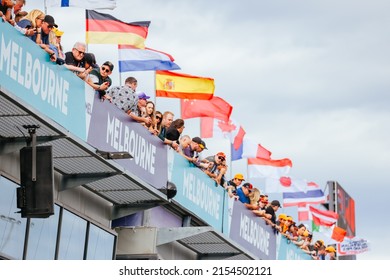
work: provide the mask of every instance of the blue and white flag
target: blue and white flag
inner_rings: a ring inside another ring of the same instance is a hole
[[[116,0],[47,0],[47,6],[50,7],[77,7],[81,8],[94,10],[97,9],[110,9],[112,10],[116,8]]]
[[[136,48],[130,45],[118,45],[119,72],[140,71],[155,70],[177,70],[181,69],[174,61],[173,57],[166,53],[148,48],[142,49]]]

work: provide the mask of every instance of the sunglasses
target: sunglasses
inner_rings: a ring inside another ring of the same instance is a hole
[[[162,117],[160,116],[156,116],[156,119],[160,119],[161,121]]]
[[[102,67],[102,70],[107,73],[109,73],[111,70],[108,68]]]
[[[86,53],[82,51],[81,51],[76,48],[74,48],[80,55],[84,55]]]
[[[225,159],[225,157],[219,156],[219,158],[218,156],[219,160],[224,161]]]

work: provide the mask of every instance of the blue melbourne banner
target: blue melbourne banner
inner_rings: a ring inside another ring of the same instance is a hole
[[[31,40],[19,32],[9,24],[0,21],[0,87],[5,89],[12,94],[17,96],[26,103],[57,122],[61,125],[80,138],[86,140],[85,116],[85,105],[84,82],[64,66],[55,64],[49,60],[49,55]]]
[[[311,256],[308,254],[304,252],[297,246],[284,236],[280,236],[278,242],[278,248],[277,259],[282,260],[313,260]]]
[[[177,189],[177,193],[174,199],[184,207],[209,224],[214,227],[215,230],[222,232],[223,217],[223,213],[227,211],[224,205],[224,198],[225,192],[223,188],[219,186],[202,171],[176,152],[171,149],[168,153],[168,179],[176,185]]]
[[[101,102],[97,94],[87,91],[86,94],[92,96],[90,100],[92,104],[88,104],[90,121],[88,127],[88,131],[87,142],[98,149],[105,151],[121,151],[128,152],[133,156],[133,160],[127,159],[116,160],[116,162],[132,173],[152,186],[159,189],[165,187],[167,183],[167,148],[160,139],[152,134],[142,125],[134,121],[125,113],[114,105],[107,101]]]
[[[263,219],[255,215],[245,207],[245,205],[239,201],[235,201],[234,203],[231,221],[230,232],[230,238],[252,253],[260,259],[268,260],[272,260],[276,259],[276,235],[273,230],[273,228],[267,225]]]

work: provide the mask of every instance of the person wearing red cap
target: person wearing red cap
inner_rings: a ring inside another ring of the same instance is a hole
[[[236,193],[238,197],[239,200],[243,203],[250,204],[250,201],[249,196],[251,192],[252,192],[254,188],[252,184],[248,182],[242,185],[242,187],[238,188],[237,189]]]

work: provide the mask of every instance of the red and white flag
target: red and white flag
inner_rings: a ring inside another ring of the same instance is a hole
[[[257,143],[250,138],[246,136],[245,136],[243,140],[243,150],[242,157],[245,158],[258,158],[271,159],[271,155],[272,153],[261,145]]]
[[[314,222],[316,225],[327,226],[329,227],[335,224],[337,221],[339,215],[336,213],[332,211],[325,210],[321,210],[317,209],[312,206],[309,207],[309,208],[312,215],[312,218]]]
[[[220,120],[216,118],[212,118],[202,117],[201,120],[201,138],[225,138],[230,140],[231,146],[231,160],[236,160],[242,158],[242,149],[243,145],[244,137],[246,133],[242,126],[236,121],[232,119],[230,119],[227,121]]]
[[[248,158],[247,162],[248,164],[248,178],[279,178],[285,176],[289,173],[292,164],[291,160],[287,158],[276,160],[257,158]]]
[[[298,221],[301,222],[301,221],[305,221],[309,220],[309,205],[305,203],[300,203],[302,204],[298,204]]]
[[[235,160],[243,158],[259,158],[270,159],[271,152],[247,136],[243,127],[236,122],[237,121],[231,119],[227,122],[213,118],[201,117],[201,138],[225,138],[229,139],[232,144],[231,152],[232,156],[232,160]]]
[[[283,175],[284,176],[276,177],[270,177],[266,178],[265,185],[266,190],[269,192],[279,192],[286,193],[301,192],[305,192],[307,191],[308,183],[306,180],[296,179],[294,179],[291,177]]]

